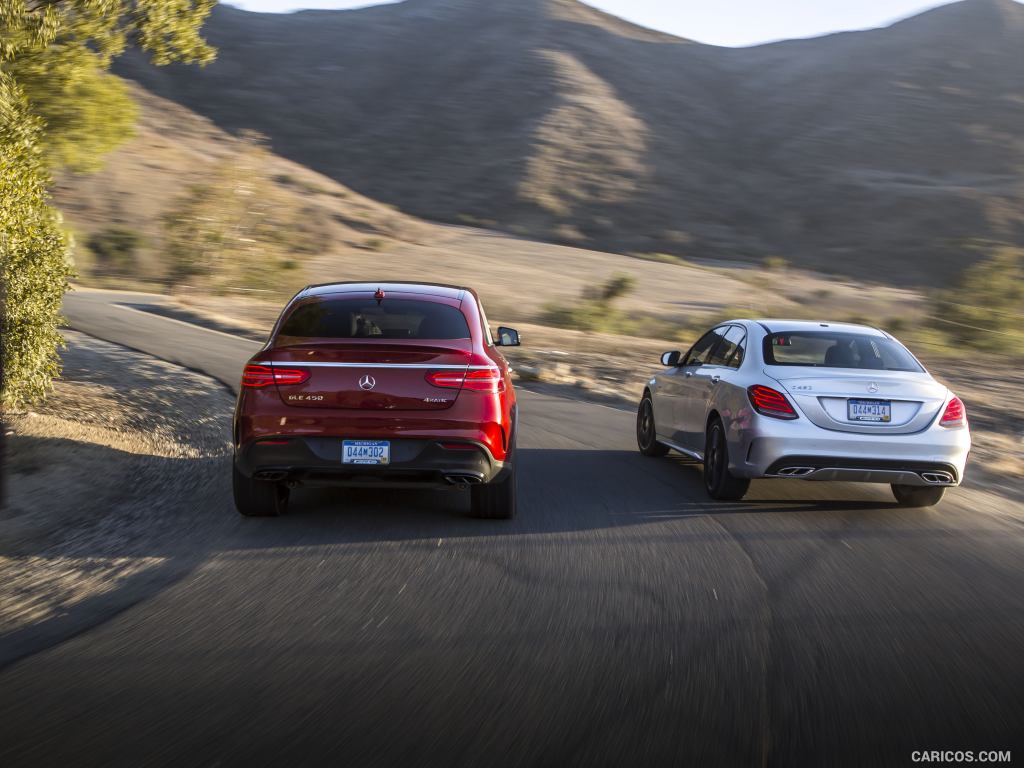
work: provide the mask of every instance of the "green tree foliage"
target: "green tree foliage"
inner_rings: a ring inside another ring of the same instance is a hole
[[[136,111],[122,83],[106,73],[112,59],[131,43],[149,52],[156,63],[209,61],[214,54],[198,32],[216,0],[0,0],[0,257],[3,377],[0,401],[5,408],[18,406],[44,396],[59,368],[59,311],[69,275],[66,240],[61,234],[58,215],[49,206],[45,191],[50,181],[47,168],[66,165],[80,171],[95,168],[103,154],[129,135]]]
[[[156,63],[163,64],[173,61],[206,62],[212,58],[212,51],[197,30],[215,2],[211,0],[1,0],[0,19],[5,31],[0,48],[0,60],[28,99],[32,112],[43,119],[46,153],[53,165],[66,165],[78,170],[94,170],[104,154],[130,136],[137,110],[121,80],[106,73],[112,59],[132,41],[151,52]]]
[[[47,204],[46,185],[48,177],[36,146],[41,130],[40,121],[29,114],[27,104],[8,75],[0,71],[0,287],[4,309],[2,320],[3,359],[2,396],[0,403],[4,409],[19,407],[45,394],[52,378],[60,372],[56,352],[62,342],[58,329],[60,306],[70,272],[67,256],[67,245],[60,228],[58,215]]]
[[[91,67],[76,71],[56,69],[32,71],[30,76],[20,72],[19,81],[29,95],[34,111],[42,118],[45,129],[43,144],[49,164],[53,167],[67,167],[76,172],[91,172],[100,169],[105,155],[132,136],[138,110],[124,82],[116,77]]]
[[[279,192],[266,172],[268,164],[267,153],[257,135],[243,135],[244,146],[241,152],[220,164],[212,173],[208,181],[191,186],[164,217],[164,248],[172,269],[171,279],[180,284],[201,277],[203,284],[221,290],[233,287],[264,287],[278,283],[282,272],[296,268],[294,254],[316,250],[316,244],[309,242],[311,236],[294,224],[302,215],[287,198]]]
[[[995,247],[988,259],[966,271],[958,288],[943,293],[937,301],[935,320],[939,328],[956,343],[973,348],[1013,355],[1024,355],[1024,257],[1024,248],[1004,245]]]

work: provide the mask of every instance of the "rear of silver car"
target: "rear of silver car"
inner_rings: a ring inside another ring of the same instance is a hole
[[[652,440],[702,461],[709,494],[718,499],[740,499],[751,479],[768,478],[881,483],[890,484],[900,504],[925,507],[939,501],[945,488],[961,484],[971,444],[963,402],[941,384],[893,337],[875,328],[842,324],[768,320],[733,320],[707,333],[687,354],[667,353],[662,362],[670,369],[649,381],[638,417],[638,440],[645,455],[660,455]],[[656,421],[645,443],[643,429],[647,421]],[[723,341],[708,343],[717,334]]]
[[[956,486],[962,481],[970,445],[970,436],[964,419],[942,420],[953,396],[926,373],[844,372],[839,376],[824,379],[815,369],[778,370],[766,367],[764,372],[788,397],[800,418],[784,420],[754,412],[749,429],[737,433],[735,474],[746,477],[793,477],[809,480],[838,480],[916,485]],[[870,410],[873,403],[889,404],[886,420],[855,419],[859,412]]]
[[[754,400],[749,426],[733,432],[735,440],[729,451],[732,473],[742,477],[789,477],[810,480],[840,480],[914,486],[950,486],[962,483],[972,440],[962,402],[918,364],[919,371],[867,370],[772,364],[770,344],[782,334],[764,327],[751,357],[759,356],[761,367],[752,367],[751,375],[782,394],[791,402],[796,418],[784,418],[759,410]],[[894,345],[896,340],[870,328],[862,332],[878,334]]]

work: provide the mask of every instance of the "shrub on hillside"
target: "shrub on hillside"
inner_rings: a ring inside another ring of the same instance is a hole
[[[85,243],[95,257],[96,263],[96,271],[108,274],[126,274],[134,272],[137,261],[137,250],[142,243],[142,239],[139,233],[133,230],[125,228],[111,228],[92,234]]]
[[[614,302],[635,290],[635,279],[632,275],[617,273],[601,283],[585,287],[579,301],[572,303],[550,303],[545,306],[540,319],[543,324],[575,330],[657,338],[669,337],[678,332],[678,326],[652,316],[622,311],[614,306]]]
[[[936,298],[933,322],[953,343],[976,349],[1011,355],[1024,355],[1024,252],[1024,248],[1002,245],[994,248],[986,260],[969,268],[965,273],[959,287],[942,293]]]
[[[211,170],[209,177],[192,186],[181,195],[164,217],[164,248],[171,270],[171,279],[176,283],[202,286],[217,291],[241,287],[262,288],[271,285],[286,291],[295,286],[279,282],[283,273],[294,271],[298,264],[297,254],[320,252],[324,246],[321,232],[296,225],[306,219],[290,200],[279,193],[266,173],[266,152],[256,134],[243,136],[245,144],[241,153]]]

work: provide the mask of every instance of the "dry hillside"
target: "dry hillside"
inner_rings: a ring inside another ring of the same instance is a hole
[[[80,244],[75,254],[87,272],[90,266],[87,244],[90,234],[118,227],[141,234],[138,277],[160,279],[167,269],[161,254],[163,215],[192,184],[209,182],[211,172],[221,164],[234,162],[245,146],[236,138],[187,109],[135,87],[131,90],[141,109],[135,137],[108,157],[101,172],[83,175],[65,174],[57,180],[53,196]],[[430,227],[387,206],[368,199],[322,175],[277,156],[269,154],[265,171],[274,190],[296,213],[293,224],[297,233],[322,244],[324,256],[374,251],[388,246],[391,241],[419,239]],[[297,282],[307,279],[304,275],[295,275]]]
[[[882,29],[739,49],[716,48],[645,30],[571,0],[410,0],[352,11],[307,11],[286,15],[256,14],[219,6],[206,27],[220,54],[209,68],[155,68],[130,55],[119,64],[121,73],[231,129],[255,128],[270,137],[277,152],[409,213],[445,221],[495,224],[509,231],[605,249],[749,260],[777,253],[799,264],[899,284],[939,284],[977,256],[961,246],[970,237],[1024,243],[1024,7],[1013,0],[963,0]]]

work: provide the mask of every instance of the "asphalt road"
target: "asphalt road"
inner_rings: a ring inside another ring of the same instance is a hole
[[[196,559],[181,577],[102,623],[0,670],[0,765],[518,765],[815,766],[910,765],[913,749],[1011,749],[1016,764],[1024,763],[1024,509],[980,490],[960,489],[934,510],[899,510],[885,488],[778,481],[755,483],[748,503],[711,504],[702,490],[697,469],[677,459],[643,459],[634,448],[633,413],[522,391],[521,509],[514,522],[477,521],[464,516],[468,501],[461,493],[299,492],[288,517],[237,521],[229,499],[227,464],[223,491],[195,500],[211,523],[180,530]],[[233,382],[254,344],[112,305],[110,294],[83,293],[70,296],[66,311],[74,327]]]

